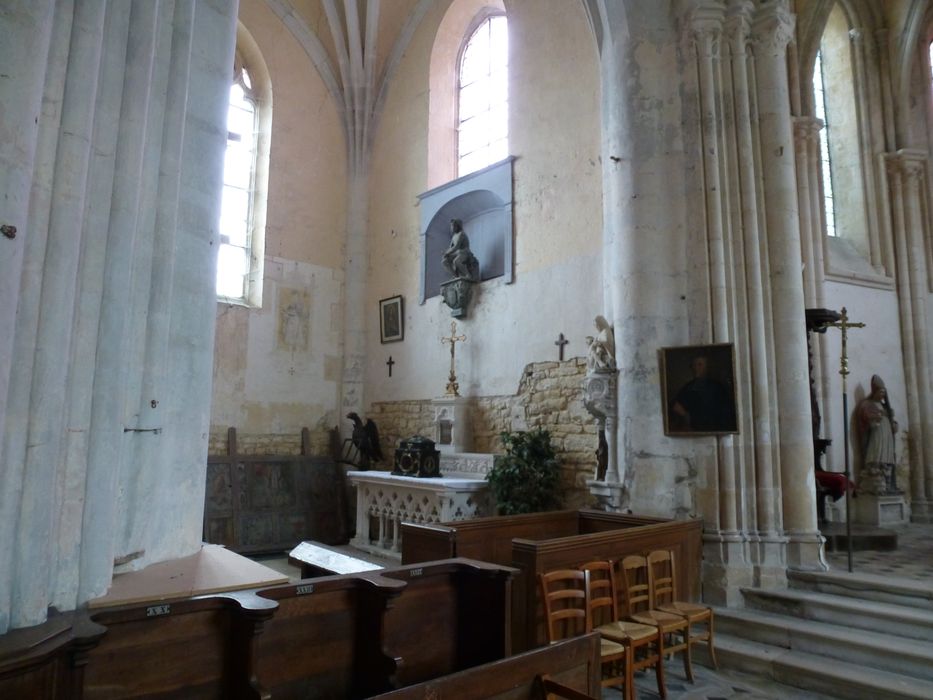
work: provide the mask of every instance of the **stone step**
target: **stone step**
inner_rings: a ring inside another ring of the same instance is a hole
[[[835,660],[933,682],[933,643],[886,634],[819,622],[754,610],[718,609],[716,613],[716,628],[720,633],[800,653],[810,657],[822,657],[827,664],[835,664]]]
[[[813,591],[929,610],[933,610],[933,582],[920,582],[892,576],[886,576],[854,572],[820,572],[787,570],[788,584],[792,589]]]
[[[933,610],[915,608],[906,606],[796,589],[769,590],[765,589],[742,589],[747,608],[864,630],[879,631],[908,638],[933,642]]]
[[[726,634],[716,634],[716,653],[721,666],[767,677],[777,682],[834,697],[849,700],[884,700],[917,699],[928,700],[933,697],[933,682],[805,653],[767,645]],[[696,645],[694,655],[699,663],[709,664],[704,645]]]

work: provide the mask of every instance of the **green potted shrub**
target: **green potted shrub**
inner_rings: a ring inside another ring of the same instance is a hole
[[[500,437],[507,454],[498,456],[486,476],[501,515],[511,515],[552,510],[560,507],[560,465],[550,441],[550,434],[546,429],[538,428],[530,431],[501,432]]]

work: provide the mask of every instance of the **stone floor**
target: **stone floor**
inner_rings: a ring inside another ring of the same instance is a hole
[[[891,551],[853,551],[853,572],[893,576],[929,583],[933,580],[933,524],[921,524],[913,523],[905,528],[897,530],[898,540],[898,549]],[[847,571],[847,551],[828,553],[826,559],[833,571]]]
[[[694,666],[695,683],[688,683],[678,660],[665,664],[667,693],[668,700],[827,700],[831,697],[779,684],[764,678],[724,669],[718,671],[698,665]],[[933,525],[912,524],[898,532],[898,549],[893,551],[865,551],[853,552],[853,569],[855,573],[868,573],[928,582],[933,581]],[[639,700],[655,700],[659,698],[654,673],[642,673],[636,675],[636,687]],[[260,562],[297,580],[300,572],[289,564],[286,556],[256,558]],[[826,558],[831,570],[845,572],[847,568],[847,552],[827,553]],[[603,694],[604,698],[619,699],[623,696],[619,690],[607,689]],[[370,556],[347,549],[348,553],[369,560]],[[377,563],[391,566],[393,562],[373,560]]]

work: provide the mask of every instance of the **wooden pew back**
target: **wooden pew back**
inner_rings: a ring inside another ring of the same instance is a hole
[[[251,616],[258,623],[272,615],[275,604],[247,595],[214,596],[138,606],[126,606],[103,610],[90,616],[93,621],[106,627],[107,631],[96,646],[88,652],[83,684],[83,700],[100,700],[114,698],[227,698],[249,684],[249,643],[253,632],[245,623],[243,601],[247,599]]]
[[[461,558],[381,571],[380,577],[405,582],[406,586],[385,615],[385,652],[400,659],[396,681],[400,687],[501,658],[510,653],[511,570]]]
[[[495,661],[377,696],[378,700],[423,700],[427,698],[442,698],[446,700],[472,700],[479,698],[498,700],[522,700],[539,697],[537,677],[542,675],[593,698],[601,697],[599,637],[595,632],[518,655]]]
[[[263,687],[268,689],[274,698],[297,699],[365,697],[392,688],[391,679],[395,671],[395,661],[381,651],[383,617],[390,600],[401,592],[405,585],[397,581],[338,576],[302,580],[294,585],[278,586],[259,590],[256,594],[279,604],[276,614],[265,626],[256,643],[256,674]]]

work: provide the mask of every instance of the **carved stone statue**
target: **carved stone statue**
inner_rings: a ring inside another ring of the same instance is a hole
[[[594,318],[598,333],[594,336],[586,336],[586,342],[588,346],[587,363],[587,372],[614,372],[616,368],[614,334],[613,329],[603,316],[599,315]]]
[[[862,451],[862,466],[858,480],[858,488],[867,493],[883,495],[898,493],[896,485],[896,465],[894,436],[898,428],[893,411],[888,400],[885,384],[877,374],[871,377],[871,393],[859,403],[856,413]]]
[[[442,258],[442,263],[445,269],[455,278],[463,278],[473,281],[479,281],[479,262],[470,249],[470,244],[467,235],[463,229],[461,219],[452,219],[450,223],[451,235],[450,243]]]

